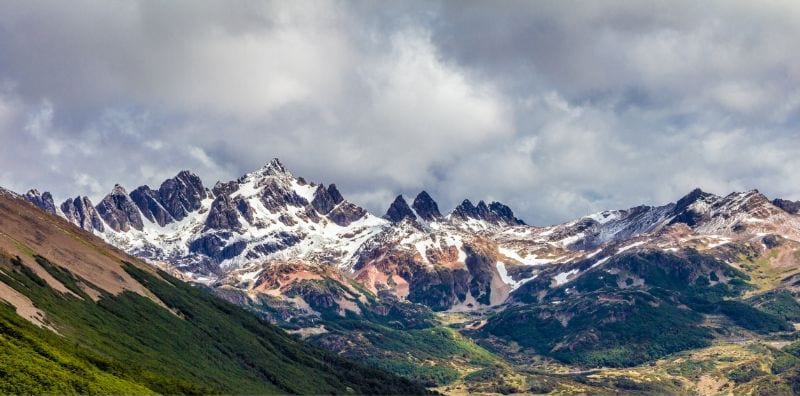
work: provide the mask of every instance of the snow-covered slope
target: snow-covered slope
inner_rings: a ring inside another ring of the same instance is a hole
[[[138,227],[122,227],[109,216],[103,216],[104,228],[93,231],[116,246],[149,260],[169,263],[193,280],[210,283],[230,272],[268,261],[283,261],[298,260],[318,264],[336,264],[349,260],[364,241],[380,231],[388,222],[373,215],[343,199],[334,185],[328,187],[306,182],[291,175],[276,159],[262,168],[227,183],[219,183],[211,190],[203,188],[201,183],[193,192],[197,198],[194,205],[179,203],[178,207],[184,215],[180,217],[174,216],[164,226],[144,216],[141,206],[132,206],[138,213],[128,215],[142,225]],[[120,207],[133,200],[119,187],[111,194],[122,195],[116,201]],[[155,202],[166,208],[168,203]]]

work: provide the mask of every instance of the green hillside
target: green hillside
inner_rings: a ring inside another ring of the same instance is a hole
[[[109,294],[43,257],[37,256],[36,261],[51,275],[80,297],[56,291],[30,269],[26,262],[15,257],[0,257],[0,281],[28,297],[36,307],[45,312],[47,323],[59,333],[38,327],[18,316],[12,306],[0,303],[0,391],[4,394],[287,394],[417,394],[425,392],[424,388],[404,379],[350,362],[296,340],[241,308],[160,272],[156,275],[128,263],[122,265],[126,272],[153,293],[168,309],[141,295],[127,291],[116,295]],[[89,295],[89,289],[99,293],[101,297],[95,303]]]
[[[591,367],[625,367],[641,364],[680,351],[711,346],[715,332],[730,331],[730,325],[718,329],[706,323],[707,315],[714,315],[742,329],[763,335],[792,331],[792,325],[781,316],[753,307],[753,303],[739,300],[743,291],[751,288],[747,275],[712,257],[689,250],[679,254],[650,252],[621,255],[596,268],[591,268],[577,281],[549,290],[546,284],[529,283],[518,291],[516,298],[530,303],[507,309],[491,317],[480,333],[510,340],[565,363]],[[770,306],[788,313],[794,306],[786,302]],[[535,301],[539,290],[548,291],[541,301]],[[633,280],[642,282],[638,287]]]

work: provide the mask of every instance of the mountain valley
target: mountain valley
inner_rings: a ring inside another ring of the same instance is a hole
[[[61,248],[63,237],[33,234],[24,242],[16,234],[22,225],[4,229],[4,298],[36,327],[65,333],[44,307],[52,296],[40,301],[14,287],[15,283],[31,286],[41,280],[68,297],[104,302],[118,295],[145,301],[181,317],[189,313],[171,298],[216,301],[199,295],[212,293],[293,334],[285,343],[298,338],[348,359],[363,362],[443,393],[612,393],[620,389],[643,393],[717,393],[790,394],[800,391],[800,299],[800,203],[779,199],[771,200],[755,190],[719,196],[696,189],[673,203],[600,212],[554,226],[528,226],[503,203],[465,200],[447,214],[425,190],[411,200],[398,195],[381,218],[345,199],[335,184],[316,184],[294,176],[276,159],[255,171],[207,189],[198,176],[184,170],[155,189],[143,185],[129,192],[119,184],[96,205],[82,195],[56,205],[51,194],[32,190],[22,196],[7,192],[5,212],[22,213],[18,197],[31,203],[30,213],[93,245],[92,250],[76,252]],[[357,389],[355,383],[321,383],[317,385]],[[167,389],[133,378],[157,393]],[[111,254],[114,270],[96,271],[88,268],[106,268]],[[117,248],[106,253],[100,239]],[[178,286],[173,277],[196,287]],[[204,389],[225,389],[220,382]],[[30,247],[35,241],[47,241],[43,246]],[[256,386],[242,379],[241,386]]]

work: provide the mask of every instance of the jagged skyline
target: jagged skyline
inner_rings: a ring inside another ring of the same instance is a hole
[[[0,185],[22,192],[32,188],[52,191],[59,201],[80,190],[96,202],[115,185],[154,185],[186,168],[208,181],[229,180],[279,156],[296,174],[322,182],[334,182],[354,202],[378,214],[398,194],[412,195],[426,189],[445,207],[454,207],[464,198],[503,201],[530,224],[552,224],[599,210],[668,202],[697,186],[717,194],[757,189],[772,197],[800,200],[800,159],[797,155],[800,72],[793,37],[798,37],[798,6],[790,2],[722,2],[575,6],[567,2],[483,4],[408,2],[381,5],[361,2],[267,3],[190,2],[163,6],[134,1],[124,6],[88,1],[76,5],[53,2],[5,2],[0,9],[0,43],[0,110]]]

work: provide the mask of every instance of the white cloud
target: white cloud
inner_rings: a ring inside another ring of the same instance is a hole
[[[195,146],[188,146],[189,155],[198,161],[203,165],[208,168],[216,168],[217,165],[208,155],[202,148]]]
[[[88,0],[80,3],[40,2],[3,3],[0,10],[0,54],[0,130],[0,184],[19,190],[35,187],[52,190],[58,198],[84,193],[98,199],[118,181],[131,188],[144,183],[155,185],[183,168],[197,171],[209,185],[219,179],[232,179],[277,155],[295,173],[316,181],[336,182],[347,196],[381,214],[395,194],[428,190],[446,211],[464,198],[501,200],[509,204],[531,223],[555,222],[595,210],[674,200],[695,186],[719,193],[756,187],[771,195],[800,199],[800,160],[795,149],[800,121],[800,55],[795,49],[800,30],[798,6],[791,2],[679,2],[661,5],[630,2],[576,6],[568,2],[479,4],[412,2],[381,4],[323,1],[231,3],[218,1],[109,3]]]
[[[98,197],[103,196],[106,192],[100,182],[90,175],[85,173],[76,173],[73,177],[73,181],[76,186],[80,187],[81,191],[76,193],[76,195],[88,195]],[[96,204],[99,200],[95,198],[94,203]]]

